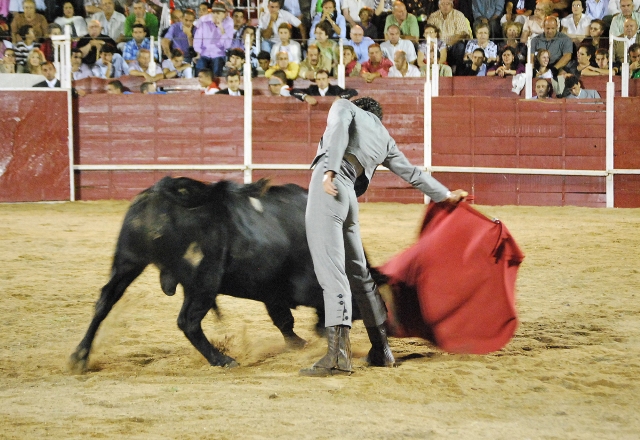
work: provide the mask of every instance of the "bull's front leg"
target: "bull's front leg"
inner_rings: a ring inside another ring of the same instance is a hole
[[[202,321],[208,312],[215,305],[215,294],[207,292],[187,290],[185,287],[185,299],[178,320],[178,326],[184,333],[187,338],[192,344],[207,360],[213,366],[222,366],[233,367],[238,366],[237,362],[232,358],[223,354],[210,343],[205,336],[201,326]]]

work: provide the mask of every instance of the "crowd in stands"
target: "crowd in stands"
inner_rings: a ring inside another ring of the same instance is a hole
[[[535,81],[537,98],[563,84],[564,94],[583,76],[609,75],[609,35],[626,39],[614,43],[613,74],[620,74],[620,66],[627,55],[632,79],[640,77],[639,0],[396,0],[261,0],[260,15],[250,20],[248,11],[227,0],[209,3],[198,0],[172,0],[171,25],[161,30],[162,3],[158,0],[0,0],[0,73],[49,73],[54,54],[50,36],[61,34],[69,26],[73,43],[72,72],[74,80],[92,77],[114,80],[109,93],[122,92],[122,83],[115,80],[123,76],[143,76],[145,93],[159,93],[153,83],[165,78],[196,78],[205,94],[220,93],[220,77],[226,78],[225,94],[241,95],[240,85],[244,71],[246,38],[250,39],[250,69],[252,76],[267,76],[271,93],[290,95],[309,102],[313,93],[342,95],[351,91],[336,90],[326,81],[337,76],[339,63],[344,63],[346,76],[360,76],[368,83],[387,77],[419,77],[425,75],[428,53],[439,66],[440,76],[470,76],[513,77],[513,84],[521,83],[530,39],[535,78],[546,81],[548,88]],[[312,91],[295,89],[293,81],[303,78],[317,84]],[[159,44],[152,48],[150,36]]]

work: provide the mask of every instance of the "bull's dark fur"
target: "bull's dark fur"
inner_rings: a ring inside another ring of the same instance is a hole
[[[228,181],[209,184],[186,178],[165,178],[138,195],[127,212],[117,243],[110,280],[102,289],[89,329],[71,358],[73,368],[85,370],[92,343],[99,326],[126,289],[150,263],[155,265],[161,270],[161,287],[166,294],[174,295],[177,284],[183,285],[184,302],[178,318],[178,326],[192,343],[212,365],[222,366],[236,364],[233,359],[219,352],[206,338],[201,327],[201,321],[210,309],[216,309],[216,296],[220,293],[264,302],[269,315],[290,345],[301,346],[305,343],[293,331],[293,317],[290,309],[300,305],[314,307],[318,312],[320,329],[324,323],[322,290],[315,276],[304,230],[304,216],[307,198],[306,192],[296,185],[270,186],[265,179],[245,186]],[[200,258],[199,264],[190,258],[190,254]]]

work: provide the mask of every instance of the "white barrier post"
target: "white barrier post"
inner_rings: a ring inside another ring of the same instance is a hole
[[[154,38],[152,35],[150,38],[150,55],[151,53],[150,59],[151,57],[150,62],[147,71],[147,73],[151,75],[151,76],[155,76],[156,74],[156,66],[154,54]]]
[[[606,168],[607,172],[606,179],[606,208],[614,208],[614,176],[612,171],[614,170],[614,107],[615,85],[610,76],[610,80],[607,84],[606,95]],[[610,73],[612,70],[610,67]]]
[[[243,77],[244,81],[244,149],[243,153],[244,159],[244,183],[247,184],[252,182],[252,101],[252,97],[253,91],[252,87],[251,66],[251,36],[247,33],[245,40],[245,59]]]
[[[434,41],[434,51],[433,58],[434,60],[431,66],[431,81],[432,85],[431,89],[433,98],[439,96],[439,59],[438,42],[437,37]],[[427,44],[430,45],[429,41],[431,37],[429,36],[427,39]],[[430,50],[428,48],[428,53]]]
[[[345,75],[345,71],[343,47],[343,42],[340,38],[339,45],[340,56],[339,60],[340,60],[338,67],[338,84],[343,90],[346,86]]]
[[[532,86],[533,70],[533,66],[531,54],[531,38],[529,38],[527,42],[527,62],[525,66],[525,98],[528,99],[532,98]]]
[[[431,100],[432,92],[432,85],[430,77],[431,59],[431,50],[430,37],[427,37],[427,60],[425,76],[424,93],[424,166],[428,174],[432,163],[431,155],[432,155],[432,104]],[[430,202],[430,198],[425,195],[424,198],[424,203],[427,204]]]

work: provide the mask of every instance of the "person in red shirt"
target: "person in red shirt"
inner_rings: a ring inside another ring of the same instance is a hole
[[[363,63],[362,64],[361,75],[367,83],[372,83],[377,77],[387,77],[389,70],[393,65],[392,61],[386,58],[384,58],[379,44],[373,44],[368,48],[369,60]]]

